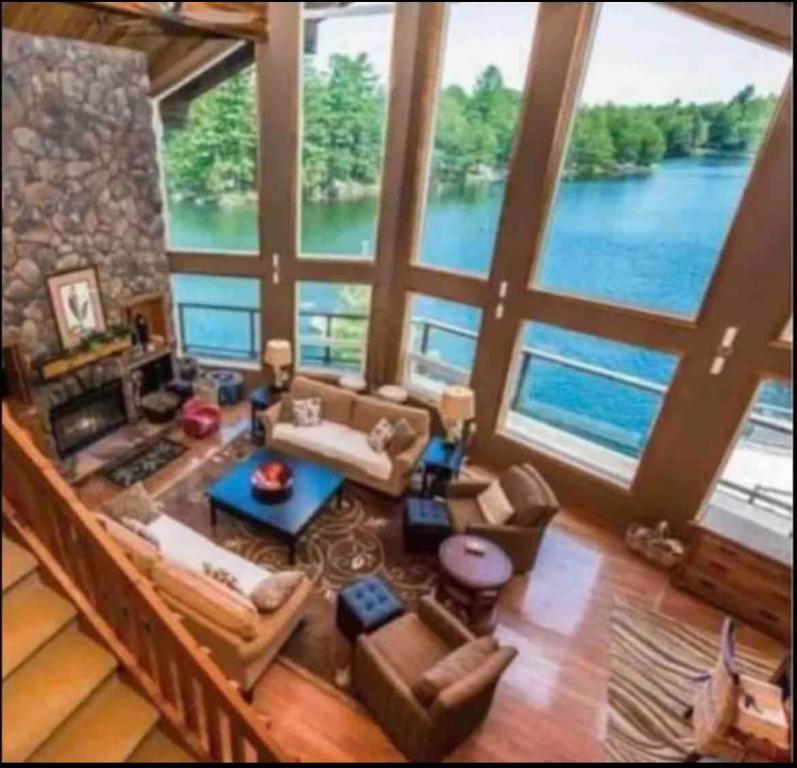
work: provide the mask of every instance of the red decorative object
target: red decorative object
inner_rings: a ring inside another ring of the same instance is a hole
[[[293,473],[290,467],[279,461],[272,460],[260,465],[254,472],[251,479],[253,490],[256,494],[267,500],[277,500],[290,494],[293,482]]]
[[[183,407],[181,418],[181,424],[186,435],[195,438],[203,438],[215,432],[221,425],[221,410],[218,406],[206,403],[196,396],[189,399]]]

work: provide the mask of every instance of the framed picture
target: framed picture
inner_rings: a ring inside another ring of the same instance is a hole
[[[94,266],[52,275],[47,280],[49,296],[63,349],[69,349],[77,345],[85,335],[94,332],[102,332],[106,330],[105,319],[98,286],[97,274]]]

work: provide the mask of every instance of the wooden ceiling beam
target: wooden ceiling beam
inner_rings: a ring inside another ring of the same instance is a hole
[[[228,37],[262,41],[268,38],[268,23],[267,2],[188,2],[176,3],[154,2],[80,2],[75,5],[92,6],[130,15],[148,18],[195,28],[211,33]]]
[[[150,66],[151,96],[156,97],[176,86],[194,73],[200,70],[209,63],[231,52],[242,42],[228,39],[208,39],[203,41],[186,53],[169,49],[160,54],[153,57]]]
[[[792,4],[781,2],[666,2],[665,4],[685,13],[766,43],[781,49],[792,50]]]

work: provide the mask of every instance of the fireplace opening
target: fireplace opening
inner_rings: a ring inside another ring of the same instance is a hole
[[[51,409],[50,414],[51,427],[59,457],[65,458],[98,440],[126,423],[127,419],[124,397],[121,379],[116,379],[70,400]]]

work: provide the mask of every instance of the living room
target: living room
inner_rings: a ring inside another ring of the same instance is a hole
[[[792,519],[791,4],[780,3],[3,3],[3,761],[585,761],[670,762],[717,758],[778,761],[790,756]],[[99,720],[115,725],[96,738]]]

